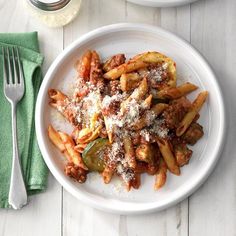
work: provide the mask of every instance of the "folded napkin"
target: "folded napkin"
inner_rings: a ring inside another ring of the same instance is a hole
[[[24,96],[17,106],[17,120],[18,142],[19,152],[21,159],[21,164],[28,194],[38,193],[46,188],[48,170],[43,160],[37,143],[35,131],[34,114],[36,98],[42,80],[41,67],[43,61],[43,57],[39,52],[39,48],[37,32],[33,32],[31,33],[20,33],[10,34],[0,33],[0,49],[3,46],[8,46],[17,45],[19,49],[20,55],[22,62],[25,78],[25,92]],[[3,90],[3,66],[2,49],[0,52],[0,208],[8,208],[8,197],[12,160],[12,145],[11,122],[11,109],[10,104],[5,98]]]

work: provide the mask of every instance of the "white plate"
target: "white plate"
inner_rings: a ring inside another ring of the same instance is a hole
[[[193,2],[198,0],[127,0],[130,2],[141,5],[145,6],[156,7],[170,7],[183,5],[192,3]]]
[[[81,37],[64,50],[57,58],[48,70],[41,87],[38,96],[36,108],[36,129],[39,146],[45,161],[51,171],[57,180],[62,184],[65,189],[76,197],[81,201],[93,207],[106,211],[123,214],[132,214],[150,212],[163,209],[175,204],[188,196],[200,186],[206,179],[213,169],[219,157],[222,148],[225,128],[224,106],[221,92],[215,76],[207,63],[199,53],[189,44],[176,36],[157,27],[147,25],[135,24],[116,24],[97,29]],[[51,123],[57,128],[69,132],[71,128],[58,113],[49,107],[47,92],[49,88],[58,88],[67,93],[71,92],[74,79],[76,73],[73,66],[76,61],[86,49],[93,49],[97,50],[104,60],[115,53],[124,53],[129,57],[142,52],[156,50],[169,56],[175,60],[177,64],[177,70],[180,83],[187,80],[192,82],[200,87],[198,91],[190,96],[192,100],[200,90],[208,90],[210,94],[209,99],[201,111],[200,123],[204,126],[205,135],[193,148],[194,153],[189,164],[181,169],[182,173],[180,177],[168,174],[167,184],[159,191],[155,192],[153,189],[154,177],[145,175],[142,178],[142,183],[139,190],[133,190],[127,193],[119,184],[119,180],[114,180],[111,184],[105,185],[98,174],[89,175],[88,181],[82,185],[75,182],[63,174],[64,160],[62,156],[51,143],[47,135],[47,127]]]

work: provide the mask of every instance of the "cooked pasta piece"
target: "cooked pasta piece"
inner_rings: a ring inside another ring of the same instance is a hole
[[[127,104],[134,99],[134,100],[139,101],[143,99],[148,91],[148,87],[147,80],[148,79],[144,78],[139,85],[132,93],[128,98],[121,103],[121,114],[125,114],[124,113],[126,109]]]
[[[77,64],[77,69],[79,77],[85,79],[83,80],[88,81],[90,77],[91,60],[92,56],[92,53],[89,49],[88,51],[84,53],[82,57],[79,61],[78,66]]]
[[[142,102],[142,106],[146,109],[150,109],[150,108],[152,104],[152,95],[151,94]]]
[[[48,127],[48,135],[53,144],[62,152],[64,152],[66,150],[64,144],[61,139],[59,134],[50,124]]]
[[[199,93],[198,97],[195,99],[191,107],[190,111],[186,114],[176,130],[176,135],[179,136],[183,135],[193,121],[196,116],[200,110],[207,98],[208,94],[208,92],[206,91]]]
[[[100,81],[101,84],[103,80],[102,75],[102,70],[101,65],[100,58],[96,51],[92,51],[91,54],[91,58],[90,73],[89,80],[91,84],[95,85]]]
[[[93,113],[93,114],[90,119],[90,126],[89,124],[90,128],[91,129],[95,129],[96,128],[96,124],[98,121],[99,114],[97,113]]]
[[[132,90],[136,88],[139,84],[142,79],[142,78],[138,73],[134,72],[133,73],[123,74],[121,75],[120,80],[121,89],[123,92],[127,92]]]
[[[50,125],[48,127],[48,135],[51,141],[65,156],[69,162],[72,161],[72,160],[67,150],[66,149],[64,144],[61,138],[60,137],[59,133]]]
[[[76,143],[81,144],[87,143],[92,141],[96,139],[96,137],[97,139],[102,128],[101,124],[100,127],[99,125],[96,129],[86,128],[82,129],[79,133],[77,140],[76,138]]]
[[[107,164],[105,167],[104,171],[102,173],[103,180],[105,184],[111,183],[110,182],[114,173],[115,172],[114,167],[110,166],[112,165]]]
[[[143,99],[147,93],[148,91],[148,85],[147,80],[148,79],[144,78],[139,85],[133,92],[130,96],[131,99],[134,99],[138,101]]]
[[[49,96],[51,100],[50,100],[49,104],[60,112],[69,122],[75,126],[79,125],[78,124],[78,122],[76,118],[76,114],[71,102],[67,96],[60,91],[59,90],[51,89],[48,92]]]
[[[131,138],[130,136],[124,136],[123,139],[125,154],[125,158],[129,168],[135,169],[136,165],[135,153]]]
[[[53,105],[58,103],[59,102],[63,102],[61,103],[65,102],[66,99],[68,99],[68,97],[60,91],[59,90],[51,89],[48,92],[49,96],[51,99],[50,103],[48,104]]]
[[[61,132],[59,132],[60,137],[64,144],[67,151],[70,156],[72,161],[75,165],[80,167],[84,169],[85,170],[87,170],[87,168],[83,162],[82,158],[81,157],[80,153],[75,150],[75,144],[73,140],[68,134]]]
[[[120,77],[122,74],[132,72],[141,68],[147,67],[148,64],[141,61],[130,60],[130,61],[119,66],[109,71],[104,74],[104,78],[110,80],[114,80]]]
[[[157,171],[155,180],[154,189],[157,190],[164,186],[166,182],[167,174],[167,167],[165,161],[164,162],[163,158],[160,158],[158,173]]]
[[[162,90],[158,91],[156,95],[154,95],[154,98],[163,99],[176,99],[186,95],[191,92],[197,89],[198,87],[195,85],[188,82],[176,87],[169,87],[165,88]]]
[[[180,169],[176,162],[175,158],[171,150],[171,149],[170,145],[168,141],[164,139],[158,139],[157,142],[160,149],[160,151],[167,166],[170,171],[171,172],[176,175],[180,175]]]
[[[126,184],[127,190],[128,191],[130,191],[131,187],[135,188],[133,189],[138,189],[140,187],[141,183],[141,177],[140,173],[134,173],[134,175],[131,181]]]

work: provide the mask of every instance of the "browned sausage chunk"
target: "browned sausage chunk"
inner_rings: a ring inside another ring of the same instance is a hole
[[[189,108],[190,108],[191,104],[187,98],[183,97],[179,99],[173,101],[170,105],[163,113],[163,118],[165,119],[167,127],[170,129],[176,129],[186,113],[187,113]]]
[[[203,128],[200,124],[196,123],[192,123],[188,129],[185,133],[182,138],[184,139],[182,140],[185,140],[187,144],[193,145],[204,135]]]

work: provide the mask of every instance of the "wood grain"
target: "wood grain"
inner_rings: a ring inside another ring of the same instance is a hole
[[[236,34],[235,30],[236,26],[236,1],[207,0],[198,2],[192,5],[191,10],[191,41],[194,46],[198,48],[209,61],[217,75],[220,84],[224,94],[225,100],[228,127],[224,149],[219,162],[216,168],[210,177],[200,189],[190,198],[189,207],[189,235],[193,236],[200,235],[212,235],[216,236],[225,235],[236,235],[236,173],[235,169],[236,165],[236,160],[235,156],[236,150],[235,142],[236,138],[236,110],[235,95],[236,82],[235,71],[236,59],[235,55],[236,51]]]
[[[60,235],[61,229],[61,208],[61,188],[50,174],[48,186],[48,190],[44,193],[29,197],[29,205],[25,207],[21,210],[17,211],[9,209],[10,210],[0,209],[0,236],[7,236],[11,235],[18,236],[29,236],[36,235],[34,236],[51,235]]]

